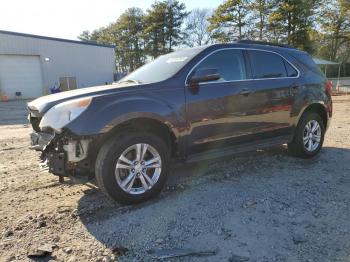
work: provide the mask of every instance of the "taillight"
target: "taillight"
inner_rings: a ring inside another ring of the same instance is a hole
[[[325,90],[327,94],[331,96],[332,94],[332,89],[333,85],[332,81],[328,80],[325,82]]]

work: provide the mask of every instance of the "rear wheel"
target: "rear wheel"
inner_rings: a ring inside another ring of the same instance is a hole
[[[309,158],[315,156],[321,150],[323,143],[324,139],[325,129],[323,121],[321,117],[316,113],[311,112],[305,114],[300,120],[295,133],[294,138],[292,142],[288,144],[288,150],[292,155],[304,158]]]
[[[117,137],[107,141],[98,154],[95,169],[97,182],[102,191],[108,195],[112,199],[124,204],[129,204],[141,202],[149,199],[159,194],[167,178],[169,167],[169,152],[166,141],[150,133],[132,132],[130,133],[124,133]]]

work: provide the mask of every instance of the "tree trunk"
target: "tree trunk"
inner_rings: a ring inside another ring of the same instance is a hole
[[[263,31],[264,21],[262,13],[260,11],[260,19],[259,38],[260,42],[263,38]]]
[[[291,26],[291,14],[292,13],[288,12],[287,21],[287,41],[289,46],[291,43],[291,29],[292,31]]]

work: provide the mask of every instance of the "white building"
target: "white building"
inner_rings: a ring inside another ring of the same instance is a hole
[[[4,31],[0,31],[0,98],[6,96],[10,99],[25,99],[38,97],[50,93],[50,89],[55,86],[60,86],[62,90],[72,89],[105,84],[113,82],[113,74],[115,70],[115,59],[114,46],[110,45],[102,45],[93,43],[26,34]]]

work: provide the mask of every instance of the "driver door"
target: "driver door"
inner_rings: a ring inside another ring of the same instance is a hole
[[[185,89],[187,120],[190,127],[190,132],[188,136],[188,154],[192,154],[207,150],[213,149],[230,145],[235,141],[255,128],[258,122],[251,121],[252,117],[247,119],[246,115],[256,102],[248,96],[252,90],[251,81],[247,80],[249,73],[246,65],[244,51],[239,49],[223,49],[214,52],[197,65],[189,75],[188,79],[193,79],[198,78],[198,73],[207,71],[214,70],[220,75],[220,80],[201,82],[194,84],[187,84]]]

